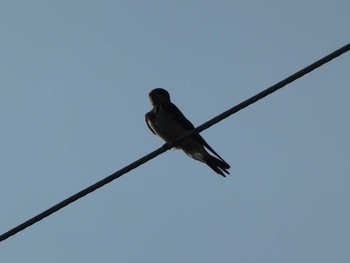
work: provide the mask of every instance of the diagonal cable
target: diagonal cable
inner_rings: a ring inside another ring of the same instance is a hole
[[[116,172],[64,200],[12,229],[4,233],[0,237],[0,242],[14,235],[28,227],[38,222],[79,199],[105,185],[154,158],[192,136],[199,133],[212,126],[233,114],[263,98],[280,89],[290,83],[298,79],[337,57],[350,50],[350,43],[349,43],[319,60],[297,72],[263,91],[222,113],[213,118],[194,129],[188,132],[171,142],[166,143],[161,147],[128,165]]]

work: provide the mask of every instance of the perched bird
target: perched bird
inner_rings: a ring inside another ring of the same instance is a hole
[[[152,132],[160,137],[167,142],[172,141],[190,130],[194,129],[193,125],[171,101],[169,93],[164,89],[158,88],[151,91],[149,94],[150,101],[153,109],[145,115],[147,125]],[[223,160],[208,144],[201,135],[197,134],[174,147],[178,149],[181,149],[189,156],[194,159],[205,163],[217,173],[225,177],[225,173],[229,174],[228,170],[231,166]],[[216,157],[210,155],[206,149],[213,153]]]

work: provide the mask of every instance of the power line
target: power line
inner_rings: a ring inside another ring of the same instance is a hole
[[[233,114],[263,98],[301,77],[309,73],[317,68],[350,50],[350,43],[337,50],[301,70],[281,81],[254,96],[231,108],[183,135],[172,142],[166,143],[161,147],[139,159],[128,165],[118,171],[77,193],[37,215],[1,235],[0,238],[0,242],[14,235],[28,227],[38,222],[68,205],[74,202],[88,194],[107,184],[125,174],[177,145],[192,136],[199,133]]]

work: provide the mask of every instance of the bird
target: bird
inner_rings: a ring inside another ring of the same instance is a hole
[[[158,136],[166,142],[172,141],[189,131],[195,128],[193,124],[188,120],[175,104],[174,105],[171,101],[169,92],[161,88],[156,88],[149,92],[149,97],[152,108],[149,112],[146,113],[145,118],[146,123],[151,132]],[[225,177],[229,172],[230,165],[219,156],[209,145],[200,134],[196,134],[173,148],[182,150],[190,157],[206,164],[219,175]],[[208,150],[217,157],[210,155],[207,149]]]

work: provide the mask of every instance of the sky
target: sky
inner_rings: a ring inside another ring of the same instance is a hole
[[[144,120],[145,113],[150,110],[148,92],[160,87],[169,91],[172,100],[195,126],[199,125],[337,49],[349,42],[350,2],[345,0],[325,1],[223,1],[95,1],[6,1],[1,1],[0,16],[0,160],[1,189],[0,194],[0,232],[3,233],[163,145],[163,141],[149,131]],[[203,138],[232,166],[228,178],[220,177],[204,164],[189,158],[182,151],[170,150],[109,184],[10,238],[0,243],[0,262],[131,262],[228,262],[320,262],[350,262],[350,197],[349,84],[350,53],[340,57],[203,132]]]

